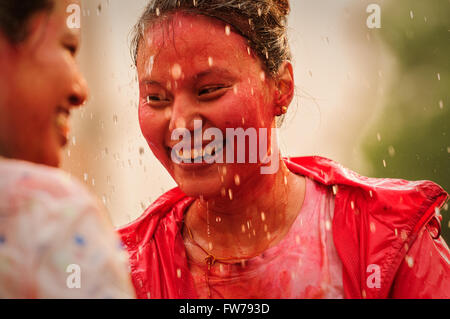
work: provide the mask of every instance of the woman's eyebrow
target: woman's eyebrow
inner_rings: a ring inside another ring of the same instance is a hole
[[[234,75],[228,70],[223,68],[217,67],[213,67],[209,69],[196,74],[195,78],[198,79],[200,79],[212,74],[219,74],[223,76],[233,77],[232,76]]]
[[[193,79],[199,80],[206,77],[210,75],[217,75],[217,74],[223,77],[227,77],[230,78],[235,76],[228,70],[223,68],[217,67],[213,67],[206,70],[202,71],[198,73],[193,76]],[[140,82],[141,85],[155,85],[159,86],[164,87],[161,83],[155,80],[148,77],[144,77]]]
[[[158,82],[154,80],[152,80],[148,78],[145,78],[140,81],[141,86],[142,85],[153,85],[162,86],[161,83]]]

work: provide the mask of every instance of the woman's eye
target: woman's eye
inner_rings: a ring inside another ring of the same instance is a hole
[[[198,95],[201,98],[208,99],[212,99],[217,98],[224,94],[228,88],[229,87],[223,86],[215,86],[213,87],[209,87],[203,88],[199,90]]]
[[[148,95],[146,98],[146,103],[151,106],[157,107],[159,106],[166,105],[169,101],[168,99],[159,95]]]

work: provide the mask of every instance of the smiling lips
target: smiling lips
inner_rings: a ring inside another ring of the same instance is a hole
[[[64,146],[67,144],[69,135],[70,128],[69,121],[70,112],[66,109],[61,107],[58,107],[56,116],[55,123],[60,139],[61,145]]]
[[[182,148],[174,152],[172,148],[168,148],[169,152],[176,161],[176,162],[180,162],[186,164],[192,164],[201,162],[206,161],[204,162],[210,163],[214,162],[215,156],[221,152],[224,147],[224,143],[213,143],[213,145],[207,145],[203,146],[201,150],[195,148],[193,149]]]

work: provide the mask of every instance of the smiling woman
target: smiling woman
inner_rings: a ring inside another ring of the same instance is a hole
[[[160,197],[138,220],[119,230],[130,253],[134,284],[139,298],[362,298],[449,297],[449,250],[437,231],[440,227],[437,212],[448,197],[444,190],[432,182],[412,182],[389,179],[372,179],[361,176],[328,159],[317,157],[291,158],[274,157],[279,169],[271,174],[261,174],[264,160],[238,162],[235,157],[242,150],[227,138],[218,141],[214,154],[232,152],[225,162],[204,160],[214,153],[201,141],[194,140],[212,128],[226,136],[226,131],[239,129],[256,132],[256,141],[265,140],[263,154],[278,154],[275,129],[291,103],[295,85],[286,33],[286,23],[289,6],[288,0],[178,0],[154,0],[149,3],[135,28],[134,53],[139,82],[139,121],[142,132],[154,154],[179,186]],[[188,149],[177,149],[176,130],[188,132]],[[187,161],[174,160],[173,149],[176,156]]]
[[[126,256],[119,245],[119,241],[96,199],[77,183],[55,168],[60,165],[60,153],[67,143],[69,134],[69,117],[71,110],[84,104],[87,97],[87,87],[84,79],[78,69],[76,59],[80,38],[78,29],[70,29],[67,25],[66,7],[72,4],[80,5],[77,1],[27,0],[0,0],[0,221],[0,298],[123,298],[134,297],[126,267]],[[69,279],[74,277],[69,273],[71,269],[80,269],[75,290]]]
[[[3,27],[5,31],[2,35],[1,62],[2,76],[0,80],[1,111],[0,126],[0,148],[3,155],[58,167],[60,160],[60,150],[67,142],[69,130],[68,118],[71,110],[83,104],[87,97],[87,87],[84,79],[78,70],[74,57],[79,45],[79,30],[66,27],[66,15],[49,15],[49,11],[55,6],[55,10],[65,10],[64,4],[59,2],[54,4],[50,1],[38,1],[32,4],[13,5],[10,1],[2,1]],[[21,19],[27,19],[26,25],[14,19],[14,13]],[[6,16],[9,9],[13,10],[12,15]]]

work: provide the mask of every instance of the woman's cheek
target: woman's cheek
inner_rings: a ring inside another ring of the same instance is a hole
[[[251,88],[243,88],[236,94],[234,94],[221,117],[226,120],[226,127],[233,128],[240,128],[238,127],[246,128],[251,127],[255,128],[264,127],[263,112],[263,98],[256,92],[251,90]]]
[[[139,107],[139,121],[141,129],[141,131],[143,135],[149,142],[154,138],[155,134],[155,113],[149,106],[145,105],[144,106],[142,101]]]

